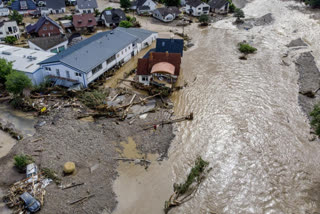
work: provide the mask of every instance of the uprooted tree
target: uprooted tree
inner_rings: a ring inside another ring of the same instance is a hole
[[[319,105],[315,105],[313,110],[310,114],[311,118],[312,116],[311,124],[313,128],[314,128],[317,135],[320,136],[320,107]]]
[[[174,192],[170,197],[168,201],[165,201],[165,205],[164,209],[165,213],[168,213],[172,208],[180,205],[188,201],[193,198],[198,188],[203,180],[204,180],[211,169],[211,168],[207,169],[209,162],[204,161],[201,157],[198,157],[195,162],[194,166],[187,177],[187,179],[184,183],[178,184],[174,184]]]

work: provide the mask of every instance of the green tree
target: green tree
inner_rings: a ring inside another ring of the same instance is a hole
[[[319,105],[315,105],[313,110],[310,114],[310,116],[312,116],[311,124],[313,128],[314,128],[317,135],[320,136],[320,107]]]
[[[14,44],[17,40],[18,39],[14,36],[9,36],[5,37],[4,41],[9,44]]]
[[[8,62],[4,59],[0,58],[0,83],[5,83],[6,79],[6,76],[10,74],[11,74],[12,70],[13,71],[12,67],[12,63],[10,62]]]
[[[8,17],[9,17],[10,20],[18,22],[17,23],[17,24],[21,24],[23,20],[23,16],[22,15],[17,12],[19,11],[13,10],[14,11],[10,13]]]
[[[16,95],[20,95],[25,88],[31,88],[32,86],[31,80],[27,77],[24,73],[16,71],[12,71],[9,75],[6,76],[6,80],[5,84],[7,91],[8,91]]]
[[[112,10],[114,8],[112,7],[108,7],[103,10]]]
[[[120,0],[120,7],[125,9],[126,11],[131,5],[130,0]]]
[[[167,6],[180,6],[180,0],[163,0],[163,3]]]
[[[100,13],[98,9],[95,9],[94,12],[96,17],[100,15]]]
[[[133,24],[129,21],[124,21],[126,20],[122,21],[121,21],[119,25],[121,27],[128,28],[133,27]]]
[[[241,18],[245,18],[245,15],[242,9],[236,8],[234,13],[234,17],[238,18],[237,19],[237,22],[240,22]]]
[[[204,14],[199,17],[199,22],[200,22],[202,26],[207,26],[209,22],[209,18],[208,15]]]

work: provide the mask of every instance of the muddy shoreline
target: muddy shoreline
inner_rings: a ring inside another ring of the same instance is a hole
[[[153,113],[148,113],[145,118],[137,117],[123,121],[111,118],[103,118],[95,120],[89,118],[82,120],[76,119],[80,112],[87,111],[89,109],[73,108],[63,108],[59,109],[55,109],[48,114],[39,117],[39,122],[45,121],[45,124],[36,128],[36,133],[31,137],[26,137],[13,146],[9,154],[0,159],[0,169],[2,173],[0,180],[0,188],[5,190],[13,183],[24,178],[26,176],[17,172],[13,166],[13,155],[22,153],[31,155],[35,158],[35,162],[40,168],[47,167],[53,169],[62,179],[62,185],[85,182],[85,185],[66,190],[63,190],[53,183],[46,188],[47,192],[45,199],[45,204],[39,213],[50,213],[53,211],[60,213],[100,213],[104,211],[111,212],[117,207],[117,200],[116,195],[113,190],[113,183],[118,176],[117,168],[119,164],[118,158],[129,158],[124,151],[124,146],[130,136],[134,142],[136,147],[142,157],[147,157],[148,154],[154,154],[158,157],[156,161],[160,161],[167,156],[168,149],[174,136],[172,124],[157,127],[156,131],[152,129],[143,130],[146,124],[152,124],[156,121],[169,119],[172,115],[172,109],[167,109],[159,108]],[[75,175],[67,176],[63,176],[62,168],[63,164],[68,161],[72,161],[76,163],[77,171]],[[96,194],[94,198],[76,206],[71,206],[67,203],[89,193]]]

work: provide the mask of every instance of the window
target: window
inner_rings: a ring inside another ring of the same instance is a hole
[[[164,47],[165,46],[165,42],[162,42],[162,47]]]
[[[59,78],[60,77],[60,73],[59,69],[56,69],[56,74]]]
[[[58,49],[59,51],[57,52],[61,52],[65,50],[65,47],[63,46],[62,46],[58,47]]]
[[[49,24],[48,20],[47,22],[46,20],[45,24]]]
[[[44,29],[46,32],[47,28],[48,27],[43,27],[43,31]]]
[[[117,58],[119,58],[119,54],[117,54]]]
[[[45,70],[51,71],[51,68],[49,67],[45,67]]]
[[[82,76],[81,73],[76,72],[75,75],[76,76],[82,77],[80,76]]]
[[[92,74],[94,74],[100,70],[102,69],[102,64],[101,64],[97,66],[93,69],[92,70]]]
[[[107,59],[106,63],[108,64],[115,60],[116,58],[116,56],[114,54],[113,56],[108,59]]]
[[[70,72],[68,71],[66,71],[67,78],[70,78]]]
[[[50,52],[54,53],[58,53],[57,49],[55,48],[56,49],[51,49]]]
[[[121,54],[123,54],[123,50],[122,49]]]
[[[50,26],[50,30],[53,30],[53,26]]]
[[[128,49],[130,50],[131,48],[129,45]]]
[[[125,48],[125,52],[127,52],[127,48]]]

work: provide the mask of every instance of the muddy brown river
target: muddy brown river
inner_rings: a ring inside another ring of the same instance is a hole
[[[172,189],[172,183],[184,181],[197,156],[201,156],[208,161],[213,169],[196,194],[194,198],[181,206],[170,211],[170,213],[192,214],[197,213],[311,213],[320,212],[320,172],[319,167],[320,155],[320,143],[316,141],[309,142],[309,124],[306,117],[298,105],[298,74],[295,70],[293,55],[288,67],[282,63],[282,56],[289,50],[286,46],[290,41],[300,37],[307,41],[319,65],[320,61],[320,32],[319,21],[310,19],[308,15],[292,9],[288,6],[303,6],[291,1],[267,0],[255,0],[248,3],[244,9],[247,18],[257,18],[269,13],[273,14],[274,22],[270,25],[255,27],[249,30],[239,30],[232,24],[233,18],[220,21],[202,30],[195,24],[185,29],[196,45],[185,53],[182,66],[183,70],[183,80],[189,83],[188,87],[173,95],[176,115],[185,115],[194,111],[195,119],[191,122],[185,122],[177,125],[177,134],[170,148],[169,159],[148,173],[148,182],[140,184],[141,190],[135,188],[134,201],[122,200],[121,193],[119,199],[119,208],[125,203],[126,211],[130,210],[134,213],[162,213],[164,192],[158,189],[168,190],[168,185]],[[240,60],[236,45],[245,39],[259,49],[257,53],[251,56],[245,61]],[[142,179],[137,182],[145,180],[145,175],[141,172]],[[132,179],[125,182],[136,182]],[[118,182],[122,180],[121,173]],[[167,192],[168,198],[172,192]]]

